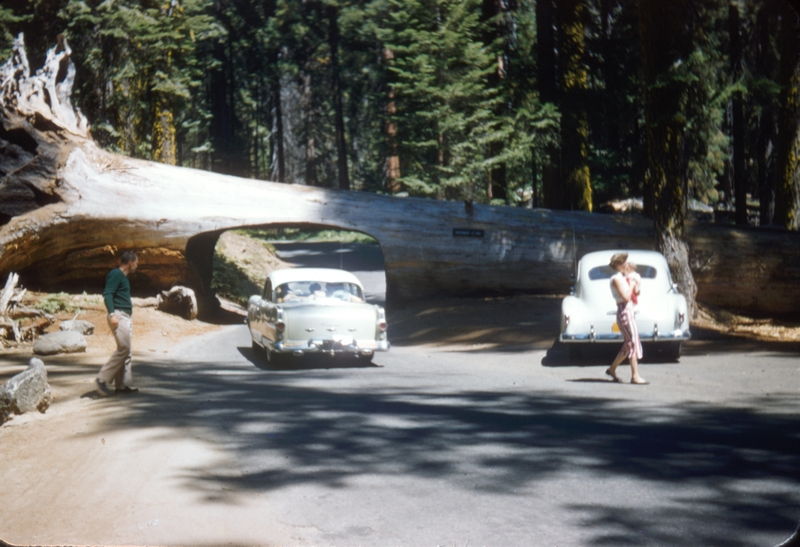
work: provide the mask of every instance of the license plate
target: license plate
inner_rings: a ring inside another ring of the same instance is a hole
[[[619,333],[620,331],[620,329],[617,323],[615,322],[613,322],[611,330],[615,333]]]

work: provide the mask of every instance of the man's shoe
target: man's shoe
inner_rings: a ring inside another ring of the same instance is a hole
[[[113,394],[109,388],[106,383],[99,379],[95,379],[95,384],[96,386],[95,391],[103,397],[107,397]]]
[[[115,391],[116,394],[123,394],[138,393],[140,389],[136,388],[133,388],[129,386],[126,386],[122,388],[116,388]]]

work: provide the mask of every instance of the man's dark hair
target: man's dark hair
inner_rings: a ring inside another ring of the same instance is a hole
[[[120,259],[121,264],[124,265],[130,263],[134,261],[138,258],[134,251],[126,251],[121,254]]]

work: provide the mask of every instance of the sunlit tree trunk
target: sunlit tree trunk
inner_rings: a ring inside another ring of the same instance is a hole
[[[315,122],[313,99],[312,76],[310,70],[306,70],[302,75],[302,93],[301,102],[304,119],[304,126],[303,130],[305,145],[305,184],[312,186],[317,186],[319,182],[317,177],[316,166],[317,158],[314,126]]]
[[[780,59],[780,72],[779,76],[781,87],[778,118],[778,134],[776,155],[777,171],[777,180],[775,206],[775,223],[791,230],[800,229],[800,132],[797,127],[800,122],[800,76],[798,72],[798,55],[800,51],[800,44],[798,40],[798,15],[791,10],[784,9],[781,17],[779,41]]]
[[[154,161],[171,165],[177,165],[176,144],[176,133],[173,114],[166,101],[162,99],[157,102],[153,131],[153,157]]]
[[[592,192],[588,162],[588,124],[585,101],[588,77],[585,59],[584,25],[583,20],[586,7],[583,0],[560,0],[557,2],[559,35],[558,43],[559,63],[559,79],[561,86],[561,96],[560,105],[562,114],[561,127],[561,182],[566,199],[565,208],[592,211]]]
[[[399,180],[401,176],[400,163],[400,158],[398,153],[397,132],[397,126],[393,118],[396,114],[396,108],[394,87],[389,85],[387,92],[386,115],[386,120],[384,124],[384,131],[388,152],[385,165],[385,182],[384,187],[388,193],[393,194],[400,192],[402,188]],[[391,62],[394,57],[392,51],[387,48],[383,48],[383,59],[385,63]]]
[[[691,316],[694,312],[697,289],[689,264],[688,247],[686,240],[684,175],[681,158],[684,134],[685,89],[682,82],[669,80],[668,72],[686,46],[685,30],[683,21],[687,0],[676,0],[666,3],[661,0],[639,0],[639,26],[642,49],[645,95],[645,118],[647,149],[647,167],[645,177],[645,205],[653,213],[657,249],[665,255],[674,279],[687,299]]]

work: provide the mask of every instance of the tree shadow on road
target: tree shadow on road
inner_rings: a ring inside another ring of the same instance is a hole
[[[699,402],[657,406],[538,390],[520,392],[414,389],[388,386],[364,388],[343,379],[348,370],[301,369],[264,372],[247,363],[188,362],[176,367],[173,361],[138,362],[137,373],[158,388],[124,400],[129,411],[117,414],[104,425],[108,430],[145,427],[189,431],[222,447],[240,468],[232,470],[229,463],[187,469],[183,479],[188,487],[218,503],[220,491],[267,492],[309,483],[344,489],[358,476],[405,476],[450,481],[455,486],[507,496],[514,489],[574,472],[576,465],[591,476],[650,483],[656,497],[660,488],[673,493],[676,483],[693,495],[689,500],[665,493],[658,514],[628,508],[625,500],[609,498],[607,503],[575,505],[574,509],[594,532],[590,545],[751,545],[747,535],[768,533],[783,538],[793,529],[800,506],[800,452],[797,447],[800,416],[789,410],[796,406],[796,393],[774,394],[770,398],[747,401],[742,408],[728,408]],[[763,483],[780,486],[767,495],[752,488]],[[380,373],[380,368],[368,367],[363,372]]]

